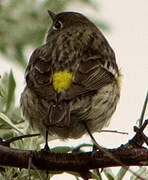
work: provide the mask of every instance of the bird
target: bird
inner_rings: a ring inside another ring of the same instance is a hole
[[[116,109],[116,107],[120,97],[120,83],[121,75],[116,60],[115,53],[99,28],[85,16],[79,12],[67,11],[61,12],[57,14],[49,10],[48,11],[49,15],[52,20],[52,24],[48,31],[45,43],[33,51],[26,69],[25,75],[26,85],[22,93],[20,102],[23,114],[28,121],[31,127],[38,130],[45,138],[45,149],[48,149],[48,136],[52,136],[56,135],[59,139],[63,140],[71,138],[76,139],[87,133],[91,135],[109,124],[111,118]]]

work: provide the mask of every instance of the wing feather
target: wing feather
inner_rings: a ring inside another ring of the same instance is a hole
[[[52,85],[52,72],[51,63],[51,59],[49,59],[51,51],[49,49],[49,45],[47,44],[44,45],[38,48],[33,52],[29,61],[29,63],[26,70],[26,78],[27,86],[31,89],[39,96],[49,101],[55,98],[56,96],[56,94]]]
[[[69,90],[67,91],[66,96],[67,99],[72,99],[76,97],[76,96],[92,94],[94,92],[99,90],[99,89],[112,82],[115,81],[115,77],[112,73],[102,66],[102,65],[99,60],[91,60],[90,62],[86,62],[82,64],[80,64],[80,66],[77,72],[76,73],[74,82],[71,86]]]

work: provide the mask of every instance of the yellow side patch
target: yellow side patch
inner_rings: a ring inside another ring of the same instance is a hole
[[[74,78],[73,74],[69,72],[66,70],[62,71],[60,71],[53,74],[53,85],[55,90],[59,92],[63,90],[67,90],[70,86]]]
[[[117,83],[119,88],[121,88],[122,80],[122,75],[120,73],[119,76],[117,78]]]
[[[78,13],[75,13],[73,14],[79,18],[83,17],[82,16],[82,15]]]

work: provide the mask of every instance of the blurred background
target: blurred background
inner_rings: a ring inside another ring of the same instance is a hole
[[[15,136],[18,129],[23,133],[29,132],[23,118],[20,114],[19,103],[20,95],[25,85],[24,76],[25,67],[33,50],[43,44],[46,34],[51,22],[47,12],[48,9],[58,12],[67,10],[81,12],[95,23],[101,30],[114,50],[116,55],[117,62],[123,75],[121,93],[121,98],[116,111],[111,120],[109,127],[105,129],[127,132],[128,135],[113,133],[107,133],[107,132],[93,134],[100,145],[111,148],[119,146],[127,142],[134,135],[133,126],[137,124],[140,118],[144,101],[148,88],[148,22],[148,0],[132,0],[128,1],[116,0],[109,1],[105,0],[77,0],[73,1],[59,0],[6,0],[4,1],[0,0],[0,77],[1,75],[0,84],[0,137],[6,139],[10,137]],[[50,142],[50,147],[61,146],[76,146],[82,143],[91,143],[90,138],[86,135],[78,140],[69,140],[65,142],[55,140]],[[31,149],[39,148],[36,143],[32,140],[32,145],[28,144],[27,139],[24,144],[21,142],[13,145],[26,149],[30,148]],[[51,179],[55,180],[63,178],[66,179],[75,179],[75,177],[70,175],[64,174],[66,175],[56,175]],[[134,178],[131,174],[127,173],[123,179],[129,179]],[[114,168],[112,168],[114,174],[117,174],[118,170]],[[148,117],[148,107],[147,109],[144,118]],[[107,179],[104,174],[102,179]],[[39,140],[39,144],[43,143]],[[6,171],[10,171],[9,167]]]

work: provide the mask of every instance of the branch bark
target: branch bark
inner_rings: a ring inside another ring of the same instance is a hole
[[[15,149],[7,147],[0,145],[0,165],[5,166],[10,166],[24,168],[28,168],[28,163],[31,157],[32,161],[33,166],[31,168],[35,167],[34,166],[38,169],[42,170],[57,171],[73,171],[78,172],[87,171],[90,169],[102,168],[106,167],[121,166],[121,164],[111,158],[111,160],[105,153],[99,152],[94,153],[96,154],[92,154],[92,152],[80,153],[61,153],[41,152],[27,150],[23,150]],[[147,166],[148,164],[148,150],[144,148],[124,148],[120,147],[116,149],[107,149],[108,152],[112,154],[113,157],[127,166]]]

